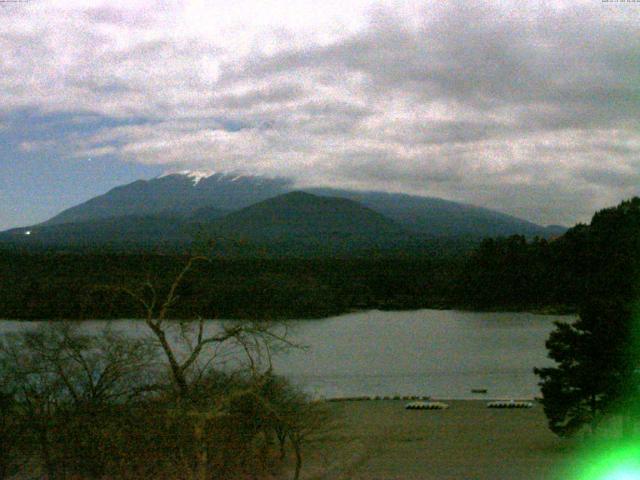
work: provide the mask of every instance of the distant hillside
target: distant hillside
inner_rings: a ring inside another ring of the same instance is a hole
[[[567,228],[557,226],[548,228],[503,213],[483,208],[435,198],[392,193],[342,190],[325,188],[315,188],[305,190],[315,194],[347,198],[358,202],[392,219],[413,232],[433,237],[461,237],[482,238],[518,234],[530,237],[538,236],[546,238],[562,234]]]
[[[408,233],[396,223],[380,214],[354,201],[342,198],[316,196],[305,192],[291,192],[264,201],[230,214],[212,224],[214,234],[238,238],[245,238],[256,242],[306,245],[348,250],[368,246],[391,246],[409,237]]]
[[[70,247],[89,248],[97,246],[112,246],[120,248],[131,247],[152,247],[162,245],[177,245],[191,242],[194,237],[194,226],[182,218],[167,216],[124,216],[120,217],[73,223],[55,224],[46,224],[23,228],[14,229],[0,233],[0,243],[7,243],[24,247]]]

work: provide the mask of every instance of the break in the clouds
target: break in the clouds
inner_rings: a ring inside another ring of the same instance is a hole
[[[35,1],[0,4],[0,136],[6,143],[0,162],[14,162],[26,155],[43,169],[52,158],[77,166],[87,161],[147,166],[152,171],[184,168],[241,171],[294,177],[300,185],[323,184],[400,191],[443,197],[497,209],[541,223],[575,223],[597,209],[640,192],[640,4],[589,2],[500,2],[234,1]]]

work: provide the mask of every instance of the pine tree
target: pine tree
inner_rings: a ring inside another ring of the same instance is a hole
[[[543,399],[542,403],[552,431],[562,436],[569,436],[586,424],[594,430],[605,413],[626,408],[625,402],[633,386],[630,382],[637,360],[632,339],[633,315],[628,303],[606,300],[594,300],[583,306],[578,319],[572,323],[557,323],[546,344],[549,351],[549,357],[557,363],[557,367],[534,369],[541,378]]]
[[[639,389],[637,374],[640,363],[640,320],[638,306],[640,278],[640,198],[634,198],[615,207],[596,213],[586,234],[582,238],[582,250],[589,252],[586,258],[589,263],[576,270],[588,271],[586,294],[581,301],[579,318],[573,323],[557,323],[546,344],[550,358],[557,362],[555,367],[535,369],[541,380],[544,408],[551,430],[562,436],[572,435],[587,423],[594,430],[602,416],[615,411],[621,411],[630,419],[638,404]]]

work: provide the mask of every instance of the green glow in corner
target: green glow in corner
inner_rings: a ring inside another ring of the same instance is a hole
[[[640,474],[637,469],[638,468],[623,468],[617,469],[610,473],[611,474],[606,474],[604,478],[607,480],[636,480],[640,479]]]
[[[584,466],[575,480],[640,480],[640,443],[637,442],[630,445],[609,446],[595,451],[584,460]]]

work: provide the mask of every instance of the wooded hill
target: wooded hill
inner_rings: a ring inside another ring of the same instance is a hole
[[[577,225],[555,240],[527,239],[522,236],[487,239],[469,253],[449,251],[436,245],[429,249],[387,251],[372,247],[365,255],[348,254],[309,258],[273,256],[252,248],[251,244],[223,246],[209,245],[210,260],[199,262],[181,286],[180,297],[171,314],[175,318],[191,318],[199,315],[209,318],[297,318],[322,317],[359,309],[464,308],[478,310],[501,310],[574,311],[588,292],[599,291],[613,295],[630,288],[638,279],[635,274],[640,250],[640,199],[635,198],[595,214],[590,225]],[[3,294],[0,298],[0,318],[42,319],[65,318],[133,318],[141,315],[128,296],[117,293],[120,286],[135,290],[148,281],[160,291],[166,290],[187,260],[184,255],[147,252],[129,253],[104,251],[76,252],[53,251],[36,253],[13,248],[0,250],[0,278]]]

